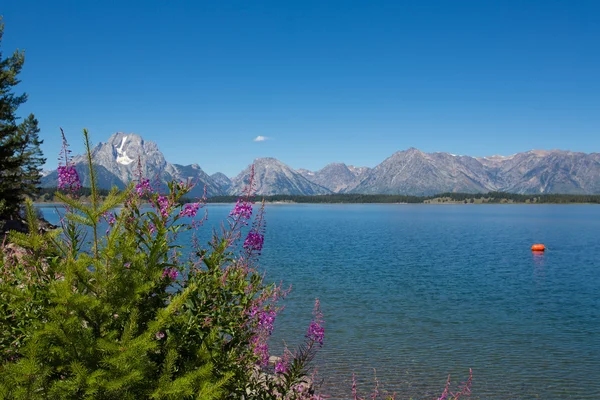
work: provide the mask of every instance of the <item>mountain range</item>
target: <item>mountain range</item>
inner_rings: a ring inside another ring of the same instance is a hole
[[[332,163],[317,171],[302,169],[296,170],[274,158],[259,158],[253,161],[256,195],[288,194],[293,195],[316,195],[340,193],[430,195],[445,192],[483,193],[491,191],[499,191],[527,194],[553,193],[576,194],[600,194],[600,153],[586,153],[557,150],[534,150],[507,156],[475,157],[454,155],[442,152],[426,153],[414,148],[395,153],[373,168],[352,166],[341,163]],[[189,196],[200,197],[205,191],[208,197],[219,195],[240,195],[249,181],[251,165],[232,179],[218,172],[209,176],[198,164],[186,165],[172,164],[166,160],[156,144],[136,134],[127,134],[119,132],[111,136],[106,143],[100,143],[92,149],[92,158],[96,168],[98,187],[109,188],[114,185],[122,188],[141,174],[163,188],[169,180],[190,180],[197,184]],[[75,156],[73,161],[84,186],[89,186],[89,177],[83,156]],[[55,187],[57,180],[57,171],[51,171],[42,178],[42,187]]]

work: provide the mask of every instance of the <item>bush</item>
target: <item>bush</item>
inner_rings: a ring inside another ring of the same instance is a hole
[[[77,199],[78,177],[69,159],[64,141],[64,165],[59,166],[59,188],[67,192],[56,195],[66,207],[61,230],[40,233],[32,203],[26,204],[30,234],[10,233],[10,244],[5,244],[0,259],[0,319],[2,362],[0,369],[0,398],[92,399],[250,399],[299,399],[318,398],[311,384],[309,362],[323,342],[322,318],[317,306],[303,346],[270,366],[267,343],[278,308],[277,302],[285,293],[280,286],[265,283],[257,262],[263,245],[264,205],[255,212],[251,198],[251,186],[232,211],[222,232],[215,233],[207,250],[194,243],[192,249],[183,249],[174,241],[179,233],[201,227],[202,219],[196,218],[204,202],[179,205],[179,200],[192,188],[187,182],[171,183],[167,194],[156,193],[147,179],[140,176],[137,185],[119,193],[115,189],[100,203],[94,180],[88,133],[84,130],[92,185],[91,204],[85,204]],[[151,203],[151,209],[141,208],[142,197]],[[101,219],[109,224],[107,232],[100,232]]]

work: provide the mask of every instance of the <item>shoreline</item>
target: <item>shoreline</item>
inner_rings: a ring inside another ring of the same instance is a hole
[[[283,201],[265,201],[265,205],[412,205],[435,206],[453,205],[474,206],[501,205],[559,205],[563,206],[576,205],[600,205],[600,204],[592,202],[573,202],[569,203],[561,202],[484,202],[464,203],[464,201],[429,202],[430,201],[418,202],[332,202],[305,202]],[[63,206],[63,203],[53,202],[34,201],[33,204],[38,207],[49,208]],[[218,201],[216,202],[206,201],[207,205],[232,205],[236,202],[224,202]],[[260,204],[261,200],[256,200],[254,204]],[[150,206],[150,203],[145,203],[144,206]]]

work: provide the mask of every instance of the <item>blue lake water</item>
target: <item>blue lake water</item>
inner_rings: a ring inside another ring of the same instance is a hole
[[[323,391],[338,399],[351,398],[351,373],[356,374],[364,392],[372,386],[375,368],[382,389],[398,393],[398,399],[416,398],[430,399],[441,393],[449,372],[455,384],[467,379],[469,367],[473,369],[473,399],[600,399],[600,206],[586,205],[267,205],[267,230],[262,261],[268,280],[292,285],[292,291],[285,301],[285,310],[278,318],[271,346],[275,352],[281,352],[283,340],[291,346],[301,341],[310,320],[314,299],[319,297],[326,321],[326,342],[317,360]],[[207,232],[226,217],[232,205],[208,205]],[[532,243],[544,243],[548,250],[540,256],[529,251]],[[57,219],[51,208],[44,208],[48,219]]]

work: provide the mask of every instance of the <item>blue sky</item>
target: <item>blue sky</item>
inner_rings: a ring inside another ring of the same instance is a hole
[[[134,132],[157,143],[169,161],[185,164],[198,163],[209,173],[220,171],[232,177],[258,157],[273,156],[293,167],[316,170],[333,161],[372,167],[396,151],[416,147],[427,152],[441,151],[474,156],[507,155],[536,148],[600,152],[600,1],[481,1],[309,1],[51,1],[3,0],[0,14],[4,16],[5,31],[2,49],[5,56],[17,48],[26,50],[26,62],[18,90],[27,92],[30,100],[18,110],[23,117],[31,111],[39,118],[48,168],[55,168],[60,145],[59,126],[64,128],[75,152],[81,152],[81,128],[88,127],[95,142],[104,141],[115,131]],[[267,140],[255,142],[257,136],[265,136]]]

